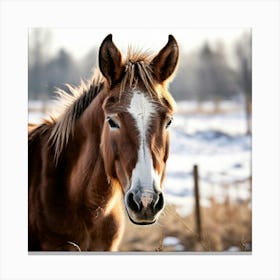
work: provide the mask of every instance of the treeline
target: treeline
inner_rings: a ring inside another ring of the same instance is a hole
[[[229,63],[228,59],[225,53],[225,46],[221,43],[217,46],[213,47],[207,43],[191,53],[186,54],[181,52],[180,62],[177,74],[170,87],[172,93],[177,100],[195,100],[200,101],[211,100],[215,101],[240,98],[241,95],[246,98],[247,102],[251,102],[252,87],[251,72],[251,33],[244,33],[239,39],[234,47],[234,56],[235,66]],[[77,85],[80,83],[80,79],[89,79],[92,74],[92,68],[97,65],[96,60],[98,50],[94,48],[83,58],[78,61],[74,59],[70,52],[64,49],[59,50],[53,57],[49,57],[46,53],[46,38],[38,31],[37,37],[32,41],[29,47],[29,67],[28,71],[29,89],[29,99],[46,99],[53,98],[55,87],[64,88],[66,83]]]
[[[75,61],[71,54],[65,50],[61,48],[55,56],[44,62],[41,60],[35,60],[33,65],[29,64],[28,75],[28,80],[29,84],[28,87],[29,99],[40,100],[52,99],[55,95],[56,88],[60,88],[65,89],[65,84],[79,85],[81,79],[85,80],[91,78],[92,74],[92,68],[96,63],[95,59],[96,55],[96,50],[94,49],[83,59],[80,61]]]

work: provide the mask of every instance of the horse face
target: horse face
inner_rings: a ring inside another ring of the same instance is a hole
[[[162,191],[162,184],[165,174],[165,165],[168,157],[169,145],[169,127],[172,121],[172,110],[168,107],[158,102],[153,101],[147,93],[139,90],[136,90],[125,95],[129,95],[129,101],[116,101],[116,104],[112,103],[112,98],[109,98],[104,105],[105,119],[102,144],[103,152],[107,174],[113,179],[117,180],[120,184],[125,194],[125,204],[129,217],[134,223],[141,224],[153,223],[159,215],[164,205],[164,199]]]
[[[178,45],[171,35],[167,44],[150,63],[148,69],[152,70],[154,88],[157,92],[154,99],[147,89],[141,75],[137,76],[137,84],[132,87],[127,87],[121,94],[119,84],[127,68],[123,65],[120,53],[112,42],[112,38],[109,34],[101,45],[99,55],[99,63],[101,71],[107,80],[109,89],[108,98],[104,101],[103,108],[105,117],[101,144],[106,172],[111,180],[115,180],[121,185],[124,195],[125,206],[130,220],[136,224],[150,224],[155,222],[164,206],[164,198],[162,190],[162,184],[165,174],[165,166],[169,150],[169,125],[171,124],[173,111],[170,102],[171,98],[164,98],[170,95],[165,88],[165,82],[174,71],[178,58]]]
[[[172,118],[172,113],[164,108],[159,104],[152,101],[146,93],[139,91],[135,91],[132,96],[128,110],[133,118],[138,141],[137,152],[137,161],[131,173],[129,187],[126,191],[125,198],[125,204],[129,218],[136,224],[147,224],[154,223],[159,215],[164,206],[164,198],[162,190],[162,184],[165,174],[165,167],[169,149],[169,128]]]

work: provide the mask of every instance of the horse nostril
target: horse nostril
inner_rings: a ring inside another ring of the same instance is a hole
[[[136,193],[132,191],[131,191],[127,193],[126,200],[126,207],[127,207],[132,211],[136,213],[140,213],[142,212],[147,214],[148,213],[152,214],[151,213],[155,214],[159,212],[163,208],[164,204],[164,200],[163,195],[160,191],[160,193],[151,192],[145,191],[147,192]]]
[[[163,207],[164,205],[164,201],[163,194],[161,193],[159,193],[158,198],[154,205],[154,209],[156,213],[160,211]]]
[[[132,192],[130,192],[127,197],[127,206],[132,210],[136,212],[139,212],[141,209],[140,205],[137,203],[134,197],[134,193]]]

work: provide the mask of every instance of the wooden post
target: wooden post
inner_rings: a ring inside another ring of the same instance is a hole
[[[202,238],[201,221],[200,208],[200,204],[199,187],[199,179],[198,166],[196,165],[194,165],[193,170],[194,183],[195,201],[195,212],[196,228],[196,232],[198,236],[199,240],[203,239]]]

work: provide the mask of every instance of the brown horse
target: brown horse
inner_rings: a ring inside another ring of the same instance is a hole
[[[29,136],[29,236],[29,251],[49,250],[80,251],[117,251],[124,227],[125,209],[131,222],[140,225],[152,224],[157,220],[164,206],[164,196],[162,190],[162,185],[165,175],[165,167],[169,150],[169,135],[168,128],[171,123],[175,103],[167,89],[167,85],[177,65],[179,51],[177,43],[173,36],[169,35],[168,43],[157,55],[152,56],[147,53],[133,52],[129,50],[127,58],[123,60],[120,52],[112,41],[112,35],[108,35],[101,44],[99,51],[99,70],[95,72],[92,81],[77,88],[70,87],[70,94],[60,91],[61,98],[68,101],[66,108],[59,116],[36,127],[30,127]]]

